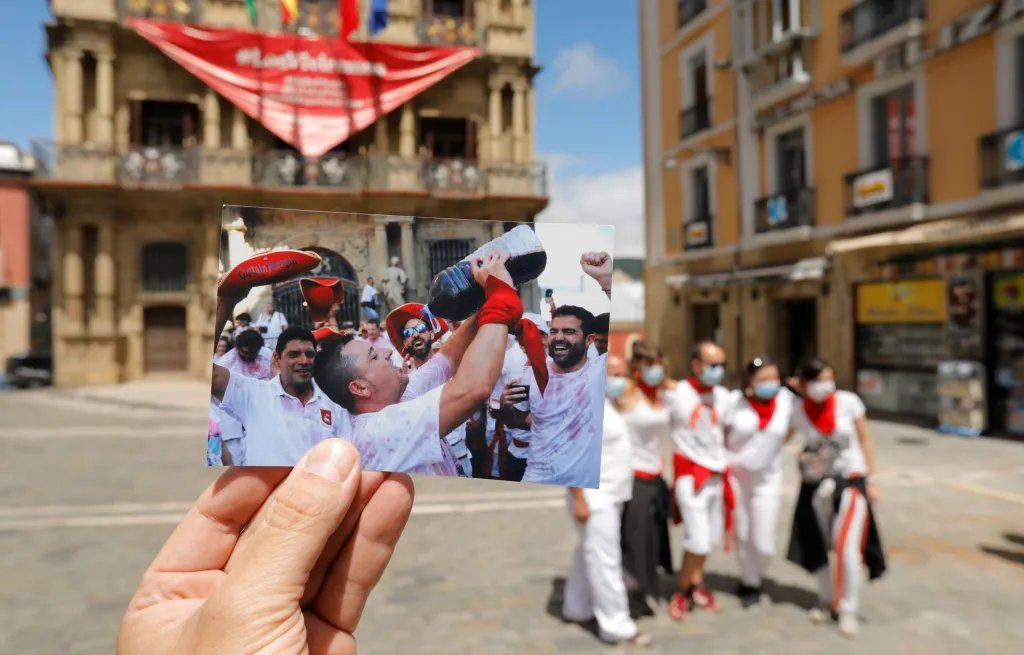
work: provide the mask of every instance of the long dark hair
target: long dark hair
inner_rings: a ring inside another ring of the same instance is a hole
[[[832,367],[827,361],[820,357],[816,357],[805,358],[798,367],[797,374],[800,380],[805,383],[813,381],[819,377],[823,371]]]

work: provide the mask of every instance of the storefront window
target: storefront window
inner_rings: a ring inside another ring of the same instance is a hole
[[[992,278],[990,311],[990,339],[989,368],[992,372],[992,382],[990,402],[991,412],[991,426],[994,430],[1024,437],[1024,270],[1015,272],[994,274]]]

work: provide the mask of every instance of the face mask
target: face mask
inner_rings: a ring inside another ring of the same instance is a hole
[[[700,377],[702,382],[708,386],[714,386],[720,384],[724,378],[725,373],[724,366],[718,365],[705,365],[702,369]]]
[[[663,366],[645,366],[641,372],[641,377],[645,384],[654,388],[663,382],[665,375]]]
[[[614,400],[620,398],[624,394],[627,387],[627,382],[626,378],[618,376],[609,376],[606,381],[606,393],[609,398]]]
[[[813,402],[821,403],[825,401],[831,394],[835,392],[836,388],[834,381],[818,381],[807,384],[807,395]]]
[[[760,383],[755,385],[753,389],[754,396],[762,400],[770,400],[776,396],[781,386],[779,382],[773,382],[769,383]]]

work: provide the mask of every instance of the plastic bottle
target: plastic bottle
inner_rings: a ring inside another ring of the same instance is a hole
[[[443,270],[435,276],[428,293],[427,307],[433,316],[448,320],[459,321],[467,319],[481,308],[485,300],[484,291],[473,279],[470,263],[475,259],[480,259],[495,251],[507,252],[512,255],[505,265],[516,287],[538,278],[546,268],[547,254],[539,238],[529,226],[521,225],[485,244],[460,262]]]

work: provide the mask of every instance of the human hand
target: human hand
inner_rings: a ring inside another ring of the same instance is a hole
[[[488,278],[493,277],[504,282],[510,286],[514,286],[512,279],[505,265],[510,258],[510,254],[506,253],[492,252],[482,259],[478,259],[471,262],[471,271],[476,282],[482,287],[484,287]]]
[[[409,518],[414,496],[412,480],[407,475],[361,472],[358,454],[351,444],[332,438],[315,446],[294,468],[231,468],[208,488],[172,534],[143,577],[121,623],[117,647],[119,655],[161,655],[231,653],[350,655],[357,651],[353,636],[368,596],[381,577]]]
[[[578,492],[574,494],[573,505],[573,514],[576,521],[584,525],[588,521],[590,514],[589,507],[582,492]]]
[[[867,498],[870,504],[874,505],[880,499],[880,495],[876,484],[872,482],[867,482],[866,486]]]
[[[501,406],[505,408],[528,400],[529,396],[528,388],[517,380],[510,382],[505,386],[500,398]]]
[[[586,274],[597,281],[601,286],[601,288],[606,290],[610,289],[612,273],[613,273],[613,261],[610,255],[604,252],[586,252],[581,257],[580,263],[583,270]]]

